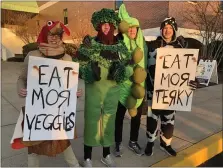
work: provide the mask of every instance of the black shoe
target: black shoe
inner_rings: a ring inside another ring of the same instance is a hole
[[[141,148],[137,142],[129,141],[129,143],[128,147],[133,151],[137,154],[135,155],[142,156],[144,154]]]
[[[154,155],[153,154],[153,149],[154,143],[152,142],[147,142],[147,145],[145,151],[145,155],[150,156]]]
[[[165,152],[171,156],[176,156],[177,154],[175,150],[173,149],[172,149],[171,145],[167,146],[166,146],[161,143],[160,146],[161,150],[165,151]]]

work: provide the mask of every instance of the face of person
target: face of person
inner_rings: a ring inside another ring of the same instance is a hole
[[[48,43],[49,44],[59,44],[61,41],[61,37],[58,35],[54,35],[50,33],[49,33],[47,37]]]
[[[102,24],[102,31],[106,36],[109,32],[110,30],[110,26],[109,23],[106,23]]]
[[[130,27],[128,30],[128,34],[129,38],[134,39],[136,38],[137,34],[137,27]]]
[[[173,27],[171,25],[167,24],[167,26],[166,24],[162,31],[163,37],[166,39],[172,39],[174,32]]]

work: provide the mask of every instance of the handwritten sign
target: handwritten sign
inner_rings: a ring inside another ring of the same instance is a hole
[[[29,60],[27,86],[26,108],[25,112],[24,129],[24,134],[23,141],[42,140],[51,140],[74,139],[74,132],[76,112],[76,107],[77,97],[76,95],[78,83],[79,64],[73,62],[50,59],[35,57],[30,56]]]
[[[201,59],[199,62],[199,64],[197,68],[196,75],[197,80],[198,78],[199,83],[204,85],[207,86],[209,85],[209,82],[217,83],[218,85],[218,77],[217,68],[217,64],[216,60],[205,60],[205,61]]]
[[[196,71],[198,54],[199,50],[195,49],[184,49],[162,48],[157,49],[156,67],[155,76],[154,89],[152,107],[154,109],[176,110],[183,111],[191,111],[191,108],[193,92],[188,85],[190,80],[194,80]]]

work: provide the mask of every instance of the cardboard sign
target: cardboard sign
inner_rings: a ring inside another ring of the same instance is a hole
[[[207,60],[203,61],[205,60],[200,60],[199,63],[198,68],[197,66],[196,77],[198,79],[199,83],[204,85],[207,86],[208,86],[209,82],[212,82],[218,84],[218,77],[217,68],[217,64],[216,60]]]
[[[29,59],[28,74],[27,85],[27,91],[26,104],[24,126],[24,134],[23,141],[42,140],[52,140],[73,139],[74,137],[75,122],[76,112],[76,106],[77,98],[76,94],[78,85],[79,64],[72,62],[59,60],[34,57],[31,56]]]
[[[192,102],[193,92],[188,85],[190,80],[194,80],[196,71],[198,54],[199,49],[184,49],[162,48],[157,49],[156,66],[153,97],[152,104],[152,108],[155,109],[173,110],[186,111],[191,111],[191,106]]]

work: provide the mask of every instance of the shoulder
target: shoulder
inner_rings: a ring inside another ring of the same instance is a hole
[[[66,54],[65,54],[63,58],[64,61],[72,61],[72,57],[70,55]]]
[[[147,45],[149,51],[152,50],[154,50],[160,47],[161,47],[161,39],[156,38],[158,39],[151,41],[146,41],[146,45]]]
[[[28,63],[30,56],[41,57],[42,57],[42,55],[40,51],[38,50],[32,50],[34,51],[30,51],[25,58],[24,63],[27,64],[28,64]]]

